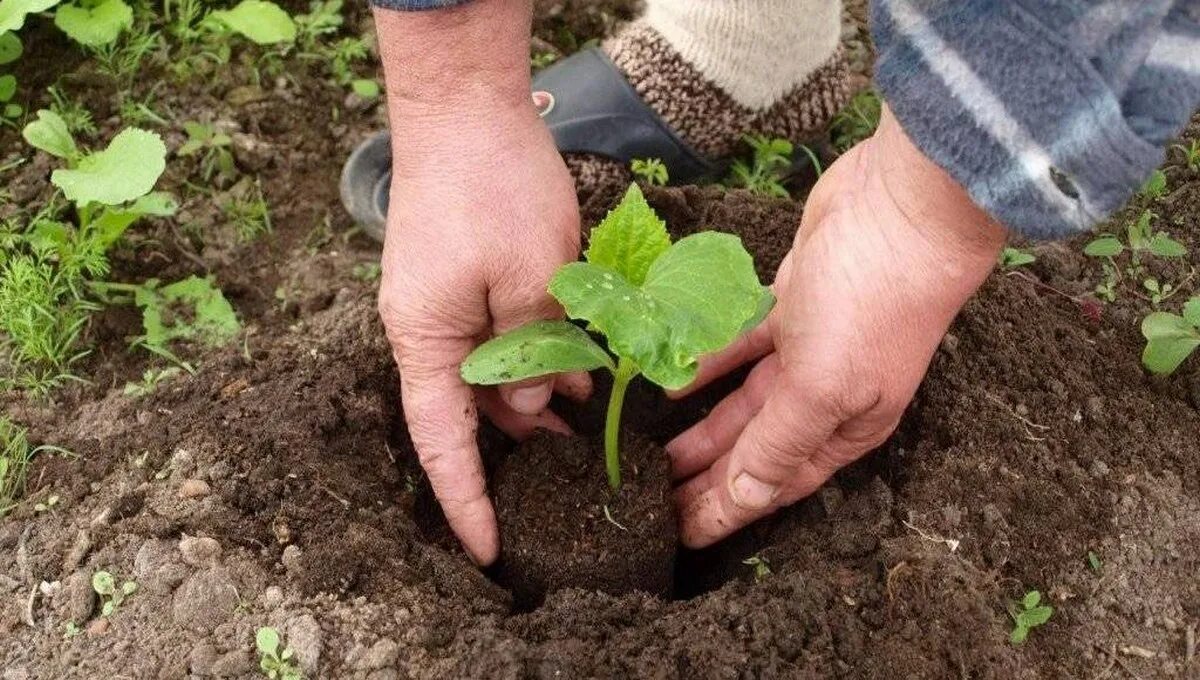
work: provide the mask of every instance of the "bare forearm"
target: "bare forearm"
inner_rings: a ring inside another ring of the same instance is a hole
[[[491,0],[432,11],[406,12],[375,8],[375,16],[388,93],[389,116],[396,137],[404,136],[407,146],[425,141],[436,144],[429,132],[442,124],[462,126],[534,114],[530,98],[529,40],[532,11],[531,0]]]

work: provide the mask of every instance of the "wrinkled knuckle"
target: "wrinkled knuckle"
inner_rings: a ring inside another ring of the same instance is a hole
[[[802,450],[801,446],[785,437],[775,436],[767,436],[760,440],[757,455],[760,463],[776,468],[789,469],[796,467],[802,461]]]

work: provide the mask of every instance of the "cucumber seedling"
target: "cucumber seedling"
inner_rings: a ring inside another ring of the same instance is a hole
[[[482,385],[510,383],[546,375],[606,368],[615,376],[608,406],[604,439],[608,480],[614,491],[621,483],[619,448],[620,421],[626,389],[638,374],[665,388],[675,390],[687,386],[696,378],[699,356],[721,350],[766,317],[775,302],[772,293],[759,282],[752,259],[736,235],[712,232],[696,233],[672,243],[665,224],[649,206],[637,185],[632,185],[621,202],[592,232],[584,261],[563,265],[550,281],[549,290],[571,318],[587,322],[589,329],[606,336],[608,352],[586,332],[568,321],[535,321],[484,343],[463,362],[460,373],[467,383]]]
[[[1048,622],[1055,611],[1052,606],[1041,604],[1041,593],[1035,590],[1029,592],[1017,603],[1010,607],[1009,613],[1013,621],[1013,629],[1010,634],[1010,642],[1015,645],[1023,644],[1031,630]]]

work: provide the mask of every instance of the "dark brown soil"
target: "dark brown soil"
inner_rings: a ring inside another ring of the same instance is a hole
[[[579,588],[619,595],[636,592],[668,598],[672,595],[677,538],[667,457],[661,447],[641,438],[627,436],[622,449],[622,486],[616,494],[610,490],[605,471],[603,445],[595,438],[540,433],[524,443],[501,463],[491,481],[503,544],[496,580],[510,590],[518,607],[528,611],[540,605],[547,594],[566,588]]]
[[[278,626],[309,678],[1123,678],[1200,678],[1194,647],[1200,612],[1200,365],[1193,359],[1173,378],[1151,378],[1140,368],[1138,321],[1151,307],[1134,281],[1114,304],[1100,305],[1091,295],[1100,265],[1080,255],[1081,242],[1031,246],[1039,261],[1015,273],[997,272],[959,316],[895,437],[807,499],[708,551],[678,556],[676,599],[568,587],[527,612],[467,561],[439,521],[403,426],[396,375],[375,314],[373,284],[351,275],[354,265],[377,258],[376,246],[355,235],[336,203],[337,167],[348,148],[383,121],[378,108],[344,108],[344,92],[309,77],[266,86],[261,102],[235,104],[226,96],[245,83],[219,77],[166,92],[171,109],[182,121],[204,115],[235,122],[242,131],[239,165],[260,175],[275,219],[275,235],[242,245],[208,199],[186,196],[187,164],[174,163],[165,188],[185,197],[191,219],[205,225],[200,245],[173,223],[141,227],[113,266],[117,281],[211,271],[230,294],[247,328],[245,346],[191,355],[200,371],[166,383],[144,399],[125,396],[120,388],[154,361],[124,348],[133,321],[115,312],[93,330],[99,349],[80,369],[95,382],[59,391],[50,402],[4,395],[5,414],[30,427],[32,440],[67,446],[77,457],[40,455],[32,465],[27,500],[0,522],[0,678],[97,678],[260,677],[252,643],[257,626]],[[800,205],[714,189],[650,190],[649,199],[678,233],[708,228],[741,233],[769,276],[799,223]],[[1107,228],[1118,230],[1146,206],[1194,252],[1185,262],[1151,264],[1152,272],[1184,290],[1162,307],[1173,310],[1196,289],[1190,273],[1200,252],[1200,178],[1172,155],[1166,166],[1168,195],[1138,200]],[[630,391],[627,426],[660,444],[705,412],[732,383],[728,381],[678,404],[644,386]],[[140,584],[102,629],[64,638],[68,621],[88,628],[98,611],[88,580],[100,568]],[[1018,648],[1008,643],[1008,606],[1029,589],[1039,589],[1057,611]],[[8,182],[29,203],[45,193],[49,162],[35,157]],[[32,83],[52,76],[58,44],[31,44]],[[479,431],[493,471],[517,447],[486,425]],[[570,417],[591,438],[603,406],[598,399]],[[16,133],[0,130],[0,152],[23,153]],[[585,208],[587,227],[612,203],[596,197]],[[112,86],[98,86],[89,97],[114,110]],[[62,499],[52,511],[34,509],[52,493]],[[743,563],[750,556],[766,561],[768,574]]]

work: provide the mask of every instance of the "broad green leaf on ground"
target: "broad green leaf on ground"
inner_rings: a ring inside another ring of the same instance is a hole
[[[15,33],[9,32],[0,33],[0,65],[8,64],[17,60],[23,54],[23,47],[21,41]]]
[[[488,385],[508,383],[555,373],[587,371],[602,367],[615,371],[615,365],[606,351],[594,342],[585,331],[566,321],[536,321],[490,340],[479,347],[461,364],[461,376],[469,384]]]
[[[165,168],[166,146],[157,134],[131,127],[119,133],[105,150],[83,157],[74,169],[59,169],[52,174],[51,181],[62,190],[69,200],[79,204],[94,202],[109,205],[118,205],[142,197],[150,192]]]
[[[179,206],[171,195],[163,192],[155,192],[139,198],[131,204],[126,206],[106,208],[93,223],[94,237],[98,246],[106,250],[110,246],[121,236],[128,227],[140,218],[146,216],[165,217],[174,215]]]
[[[1161,257],[1185,257],[1188,253],[1187,247],[1163,233],[1159,233],[1152,238],[1149,244],[1150,251],[1155,255]]]
[[[1114,257],[1123,252],[1124,247],[1120,240],[1112,236],[1103,236],[1092,241],[1087,244],[1084,249],[1084,253],[1089,256],[1096,257]]]
[[[1156,374],[1171,374],[1200,344],[1200,331],[1185,318],[1164,312],[1155,312],[1148,315],[1142,322],[1142,333],[1147,340],[1142,359],[1147,369]],[[1197,310],[1193,307],[1190,314],[1197,315]]]
[[[1182,316],[1192,327],[1200,328],[1200,297],[1192,297],[1184,304]]]
[[[58,114],[50,110],[43,109],[37,112],[38,119],[26,125],[23,131],[23,137],[32,146],[54,156],[72,161],[78,156],[78,149],[66,123]]]
[[[628,190],[623,199],[590,234],[589,245],[585,255],[588,262],[608,268],[622,275],[627,281],[635,286],[641,286],[652,263],[672,245],[665,224],[647,203],[640,188],[634,183]]]
[[[0,103],[9,102],[16,93],[17,85],[17,79],[11,74],[0,76]]]
[[[122,0],[104,0],[98,4],[88,7],[75,4],[60,5],[55,12],[55,24],[61,30],[78,43],[91,47],[101,47],[114,43],[123,31],[131,27],[133,23],[133,12],[131,7]]]
[[[210,16],[231,30],[244,36],[257,44],[264,45],[295,42],[297,30],[295,23],[285,10],[274,3],[263,0],[244,0],[232,9],[213,11]]]
[[[364,99],[374,99],[380,95],[380,86],[374,79],[356,79],[351,82],[351,88],[353,92]]]
[[[280,643],[279,633],[276,629],[269,627],[260,627],[256,633],[256,648],[262,654],[276,654]]]
[[[723,348],[740,334],[747,322],[762,312],[764,291],[753,268],[752,260],[736,236],[709,232],[686,237],[668,249],[649,267],[642,288],[633,285],[615,270],[592,263],[575,263],[564,266],[551,281],[550,292],[562,303],[569,316],[586,320],[607,337],[614,352],[635,362],[648,379],[668,389],[681,389],[695,378],[698,356]]]
[[[158,281],[150,280],[135,292],[135,302],[143,311],[144,342],[148,345],[160,348],[175,340],[186,340],[200,342],[209,346],[221,346],[233,339],[240,330],[240,324],[232,307],[219,288],[215,287],[211,278],[192,277],[158,288]]]
[[[19,30],[23,27],[27,15],[44,11],[56,5],[61,0],[0,0],[0,33]]]

